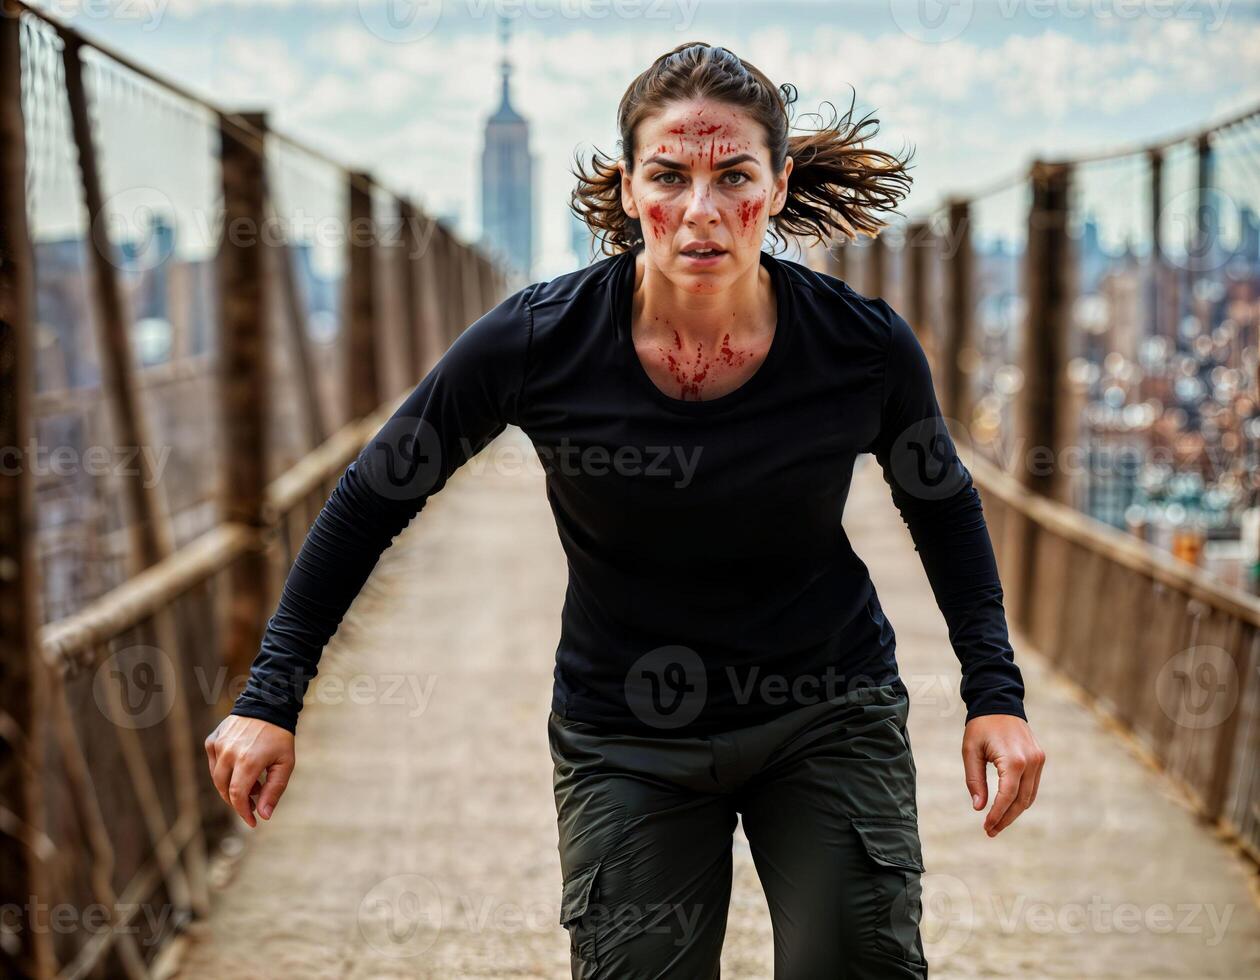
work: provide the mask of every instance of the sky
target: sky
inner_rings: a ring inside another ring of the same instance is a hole
[[[391,0],[57,0],[36,4],[104,43],[226,108],[267,110],[271,126],[377,178],[436,214],[458,214],[458,230],[471,239],[479,235],[479,166],[484,122],[499,101],[499,15],[510,21],[514,107],[529,120],[536,173],[538,279],[571,269],[569,199],[573,153],[616,152],[615,109],[625,88],[655,57],[687,40],[723,44],[779,82],[791,82],[799,89],[796,123],[807,128],[856,97],[856,116],[873,113],[880,125],[872,145],[897,154],[913,149],[914,187],[900,210],[910,219],[937,207],[946,196],[986,187],[1024,170],[1036,156],[1064,157],[1163,138],[1223,118],[1260,102],[1260,4],[1251,0],[829,0]],[[165,129],[136,119],[121,95],[115,106],[102,99],[102,127],[112,133],[112,194],[126,194],[129,180],[157,186],[174,199],[210,193],[214,168],[187,165],[191,150],[203,154],[210,127],[174,111]]]

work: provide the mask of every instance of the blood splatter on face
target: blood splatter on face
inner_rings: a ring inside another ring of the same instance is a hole
[[[630,182],[633,209],[641,223],[646,246],[657,265],[672,276],[692,277],[698,291],[710,291],[751,265],[754,250],[759,252],[768,219],[766,205],[775,186],[763,128],[750,114],[738,108],[708,99],[671,103],[661,111],[642,120],[635,135],[640,146]],[[698,241],[715,241],[726,257],[704,265],[682,254],[688,244]]]

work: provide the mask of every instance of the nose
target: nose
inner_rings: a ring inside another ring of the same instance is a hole
[[[698,179],[693,181],[688,203],[684,213],[684,221],[691,225],[716,224],[719,218],[718,210],[714,204],[709,183]]]

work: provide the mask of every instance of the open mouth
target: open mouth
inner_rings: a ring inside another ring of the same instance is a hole
[[[700,258],[705,258],[714,257],[725,253],[719,249],[695,249],[693,250],[684,250],[682,254],[689,257]]]

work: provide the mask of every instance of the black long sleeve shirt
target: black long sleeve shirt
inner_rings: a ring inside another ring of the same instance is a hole
[[[457,469],[512,423],[530,438],[546,471],[546,491],[570,571],[555,662],[552,708],[559,714],[623,733],[704,734],[749,724],[864,684],[904,684],[897,672],[894,629],[883,613],[866,565],[851,548],[842,520],[855,461],[861,453],[874,453],[921,559],[961,668],[966,715],[1024,714],[1022,678],[1009,643],[1002,589],[978,494],[941,417],[927,359],[911,328],[884,300],[863,297],[839,279],[762,251],[778,298],[778,325],[764,361],[738,389],[708,400],[680,400],[659,389],[638,359],[630,332],[635,250],[515,292],[466,328],[341,476],[294,561],[235,711],[292,729],[323,649],[383,551]]]

